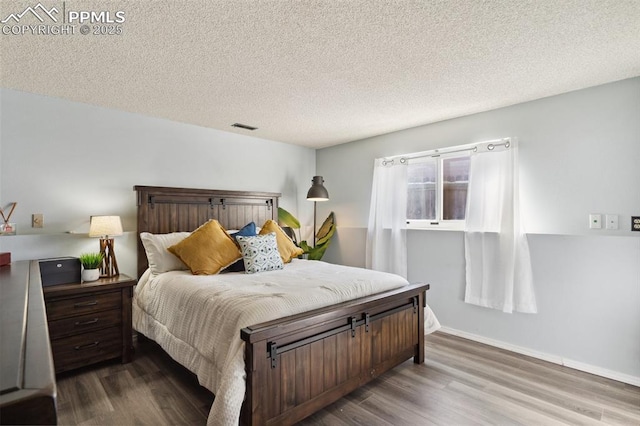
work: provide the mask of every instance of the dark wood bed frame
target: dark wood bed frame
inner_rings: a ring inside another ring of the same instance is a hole
[[[390,369],[412,357],[415,363],[424,363],[424,316],[425,294],[429,284],[413,284],[409,286],[245,328],[239,331],[245,345],[246,392],[239,424],[245,425],[292,424],[323,408]],[[278,193],[135,186],[138,209],[138,232],[164,233],[193,230],[209,219],[216,219],[227,229],[239,229],[252,220],[259,226],[268,219],[277,220]],[[147,269],[147,259],[141,242],[138,237],[138,277]]]

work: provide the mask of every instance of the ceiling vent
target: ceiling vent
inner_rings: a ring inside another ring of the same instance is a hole
[[[231,125],[233,127],[240,128],[248,130],[253,131],[257,129],[257,127],[255,127],[239,123],[235,123]]]

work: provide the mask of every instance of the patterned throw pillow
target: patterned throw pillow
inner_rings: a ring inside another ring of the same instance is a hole
[[[240,246],[243,257],[246,273],[255,273],[283,269],[283,263],[279,253],[275,233],[269,233],[269,234],[253,236],[237,236],[236,239]]]

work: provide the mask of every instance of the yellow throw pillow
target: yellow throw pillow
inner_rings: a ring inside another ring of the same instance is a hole
[[[278,250],[282,259],[283,263],[289,263],[292,259],[297,257],[305,252],[301,248],[297,247],[275,221],[271,220],[267,220],[262,227],[258,235],[265,235],[275,231]]]
[[[216,274],[242,257],[237,245],[217,220],[210,220],[191,233],[192,234],[180,242],[168,248],[168,250],[179,258],[184,264],[188,266],[192,273],[198,275],[212,275]]]

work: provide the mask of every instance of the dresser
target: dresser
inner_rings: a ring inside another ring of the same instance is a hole
[[[0,268],[0,424],[56,424],[57,419],[56,406],[56,384],[49,339],[45,307],[38,263],[34,261],[17,261]]]
[[[131,308],[133,287],[136,283],[132,277],[122,274],[109,278],[101,278],[97,281],[50,286],[43,289],[47,315],[49,333],[55,369],[55,373],[59,373],[110,359],[121,358],[122,363],[130,363],[132,356],[132,333]]]

